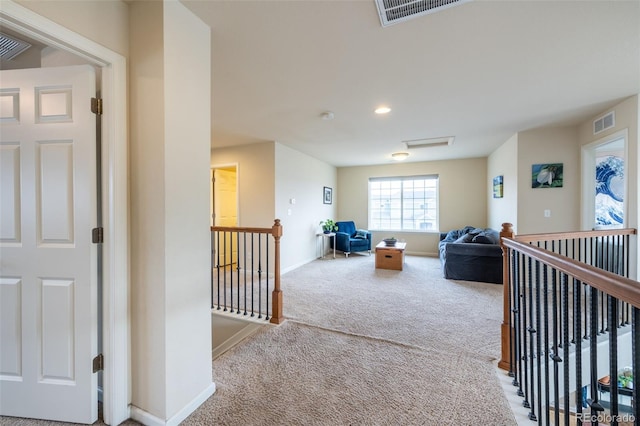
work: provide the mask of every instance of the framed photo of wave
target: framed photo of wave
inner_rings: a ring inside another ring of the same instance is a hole
[[[624,221],[624,195],[625,191],[624,172],[624,158],[616,155],[603,155],[596,157],[595,219],[596,227],[618,227],[623,225]]]

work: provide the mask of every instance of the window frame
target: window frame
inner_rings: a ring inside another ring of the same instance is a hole
[[[368,205],[367,211],[368,221],[368,230],[380,232],[413,232],[422,233],[439,232],[439,174],[424,174],[422,175],[396,176],[370,177],[368,180],[368,189],[367,193]],[[417,198],[406,198],[404,184],[405,181],[415,181],[420,180],[424,181],[431,180],[435,181],[435,197],[425,198],[422,200],[429,201],[433,200],[435,204],[435,212],[434,227],[430,229],[426,229],[404,228],[406,207],[405,209],[405,200],[413,201]],[[372,182],[399,182],[401,186],[400,190],[401,192],[400,197],[401,201],[400,214],[400,228],[395,228],[384,227],[380,219],[374,221],[372,209]]]

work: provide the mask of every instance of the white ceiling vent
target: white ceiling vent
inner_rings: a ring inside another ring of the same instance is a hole
[[[447,146],[452,144],[454,140],[454,136],[448,136],[450,137],[445,137],[424,139],[420,139],[403,141],[407,149],[414,149],[435,147],[442,146]]]
[[[3,33],[0,33],[0,59],[6,60],[10,60],[14,58],[21,53],[28,49],[31,45],[31,44],[13,37],[7,35]]]
[[[605,130],[615,127],[615,115],[614,111],[613,111],[593,121],[593,135],[597,134]]]
[[[382,26],[385,27],[395,23],[402,22],[412,18],[440,11],[447,8],[462,4],[471,0],[375,0],[381,21]]]

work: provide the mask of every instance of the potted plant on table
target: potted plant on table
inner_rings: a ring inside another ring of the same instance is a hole
[[[322,228],[324,233],[326,234],[337,231],[338,229],[336,222],[330,219],[326,219],[327,220],[321,221],[320,221],[319,225],[320,224]]]

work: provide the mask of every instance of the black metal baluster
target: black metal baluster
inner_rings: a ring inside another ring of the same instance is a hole
[[[604,409],[600,403],[598,398],[597,355],[598,320],[598,291],[593,287],[591,287],[590,314],[590,334],[589,338],[590,354],[590,373],[591,397],[588,401],[592,415],[598,416]]]
[[[240,288],[241,282],[240,265],[237,258],[235,260],[233,257],[234,250],[233,249],[233,239],[231,240],[230,255],[230,260],[233,264],[234,260],[236,265],[237,283],[237,309],[236,313],[241,315],[241,302],[240,297],[241,293]],[[236,239],[235,237],[236,243],[236,252],[239,252],[240,242],[240,233],[236,231],[235,233]]]
[[[618,373],[618,350],[617,352],[618,339],[617,326],[615,325],[617,321],[617,310],[618,302],[616,298],[609,295],[607,295],[609,308],[608,312],[609,318],[609,324],[612,324],[609,328],[609,368],[610,382],[610,395],[611,399],[610,404],[611,426],[618,426],[619,403],[617,379]]]
[[[259,255],[258,264],[258,319],[262,318],[262,242],[261,233],[258,236],[258,257]]]
[[[562,360],[558,353],[559,346],[557,312],[558,307],[557,294],[557,274],[554,268],[552,271],[552,313],[553,347],[553,354],[551,358],[554,362],[553,367],[554,395],[553,405],[554,409],[554,425],[560,425],[559,412],[559,403],[560,399],[559,392],[559,364]]]
[[[217,309],[220,310],[221,308],[221,288],[220,290],[221,283],[220,260],[220,232],[216,230],[216,259],[217,281]]]
[[[540,262],[536,260],[535,265],[536,265],[535,274],[536,272],[535,287],[535,319],[536,325],[533,331],[535,333],[536,339],[535,351],[532,351],[532,355],[536,357],[536,372],[537,398],[538,416],[542,411],[542,378],[540,372],[542,369],[542,360],[541,358],[544,351],[541,350],[542,342],[542,337],[540,334],[540,312],[541,308],[540,297]],[[529,419],[537,421],[537,417],[533,409],[533,402],[537,400],[532,391],[531,397],[532,407],[531,412],[529,415]]]
[[[633,363],[632,367],[634,380],[640,375],[640,309],[633,307],[631,315],[632,331],[632,357]],[[640,395],[634,381],[633,393],[633,400],[634,402],[632,410],[635,421],[636,426],[640,420],[640,404],[638,403]]]
[[[548,265],[543,265],[543,283],[544,303],[543,307],[544,331],[544,353],[540,356],[544,356],[545,398],[545,413],[544,417],[546,426],[550,424],[550,416],[549,412],[550,402],[549,369],[550,354],[549,345],[549,311],[548,288]]]
[[[255,269],[254,265],[255,255],[255,250],[254,245],[255,235],[252,231],[251,236],[251,254],[252,252],[251,261],[251,317],[255,317],[255,307],[254,300],[255,298],[254,293]]]
[[[230,253],[228,249],[232,244],[233,238],[231,231],[225,233],[225,246],[224,258],[225,266],[228,270],[229,280],[229,295],[230,299],[229,306],[229,312],[233,314],[234,308],[234,280],[233,265],[231,262],[231,258]],[[227,235],[229,240],[227,243]]]
[[[565,425],[569,426],[570,400],[570,363],[569,352],[570,348],[569,335],[569,300],[568,275],[562,273],[561,292],[563,316],[562,324],[563,334],[563,356],[564,360],[563,367],[563,382],[564,414]]]
[[[244,281],[244,315],[247,315],[247,233],[243,231],[243,259]]]
[[[523,287],[521,297],[522,321],[523,357],[524,361],[523,378],[524,382],[523,386],[524,392],[524,399],[522,404],[526,408],[530,408],[529,397],[529,379],[530,369],[528,363],[529,358],[527,345],[530,338],[528,326],[527,324],[528,320],[527,311],[528,313],[527,298],[527,291],[530,284],[526,278],[523,281],[524,289]],[[529,277],[528,276],[530,268],[523,273],[524,277]],[[530,257],[528,262],[531,262]],[[527,265],[524,261],[523,264]]]
[[[515,366],[513,386],[518,386],[517,395],[523,398],[524,394],[522,387],[523,381],[523,370],[522,365],[523,361],[522,348],[522,334],[523,326],[522,328],[521,307],[522,303],[521,296],[521,278],[522,280],[521,268],[522,256],[519,252],[515,251],[513,257],[514,270],[513,274],[514,278],[514,326],[515,344],[514,348]]]
[[[269,321],[269,266],[270,262],[269,261],[269,234],[265,234],[266,258],[266,313],[265,320]]]
[[[582,369],[582,340],[579,336],[575,341],[575,361],[576,401],[577,426],[582,425],[583,400]],[[582,332],[582,327],[581,320],[582,316],[581,312],[582,290],[582,283],[578,280],[574,278],[573,283],[574,307],[573,305],[574,331],[575,335],[580,336]]]
[[[515,269],[515,257],[512,249],[507,247],[507,260],[511,267],[507,276],[508,282],[507,280],[509,299],[509,320],[508,322],[509,330],[515,330],[515,317],[517,309],[517,300],[515,288],[515,281],[516,281],[514,273]],[[510,351],[509,356],[509,377],[514,378],[513,383],[517,387],[517,373],[516,371],[517,367],[514,354],[516,351],[517,339],[516,341],[517,332],[509,332]]]
[[[209,237],[209,248],[211,252],[209,267],[211,274],[211,309],[213,309],[215,298],[214,283],[213,285],[214,278],[213,269],[215,265],[214,264],[214,251],[215,243],[214,238],[215,232],[211,230],[211,234]]]

